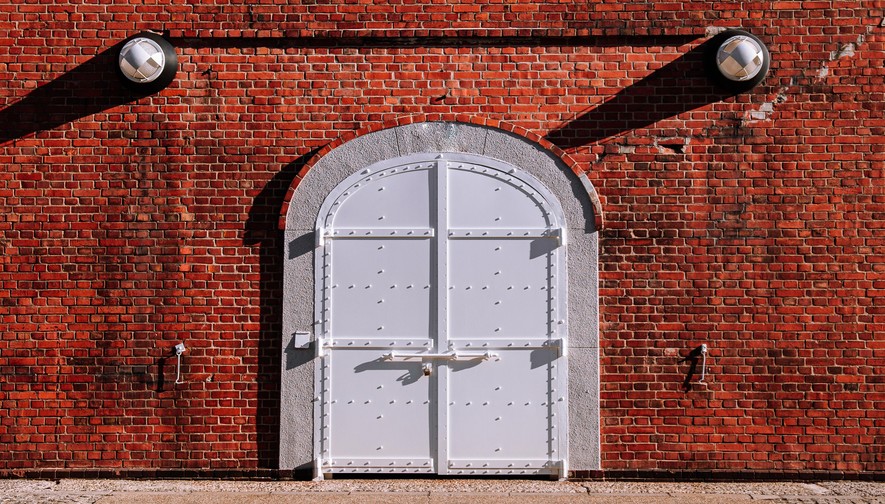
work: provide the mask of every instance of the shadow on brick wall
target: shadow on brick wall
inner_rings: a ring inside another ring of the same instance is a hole
[[[278,220],[285,195],[299,172],[316,153],[318,149],[306,153],[282,168],[264,187],[254,200],[245,227],[244,241],[247,246],[259,246],[260,266],[260,301],[261,325],[259,337],[259,348],[258,399],[256,425],[258,438],[258,462],[261,469],[278,469],[280,439],[279,435],[281,410],[280,394],[282,344],[283,274],[283,232],[278,229]],[[313,418],[307,418],[305,422],[312,422]]]
[[[116,59],[123,42],[120,42],[71,70],[35,89],[22,99],[0,111],[0,145],[40,131],[51,130],[80,119],[142,98],[148,94],[131,90],[125,86],[116,71]]]
[[[634,84],[625,88],[603,103],[548,134],[546,139],[565,150],[594,144],[609,138],[653,125],[658,122],[732,97],[734,93],[716,87],[707,76],[704,66],[704,54],[709,42],[705,42]]]

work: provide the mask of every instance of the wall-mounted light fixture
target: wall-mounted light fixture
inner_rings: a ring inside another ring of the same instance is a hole
[[[761,82],[768,73],[771,58],[768,49],[760,39],[743,30],[727,30],[718,34],[709,41],[705,57],[705,63],[709,75],[718,85],[735,92],[742,92],[750,90]]]
[[[118,62],[118,69],[126,84],[140,91],[153,92],[161,90],[170,84],[176,75],[178,67],[178,59],[173,46],[164,38],[157,34],[149,32],[142,32],[126,40],[119,53]]]

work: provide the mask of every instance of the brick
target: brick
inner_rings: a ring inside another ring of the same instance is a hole
[[[340,0],[307,6],[261,3],[248,8],[216,2],[142,9],[114,0],[102,5],[25,4],[0,8],[0,74],[6,84],[0,98],[0,311],[0,441],[10,448],[0,459],[0,471],[46,468],[89,471],[108,468],[249,470],[274,467],[278,425],[282,249],[279,218],[312,162],[349,138],[388,126],[430,120],[458,120],[498,127],[542,144],[592,181],[603,205],[598,209],[603,470],[844,471],[883,472],[885,460],[870,455],[885,437],[885,381],[882,377],[885,284],[882,175],[885,96],[881,11],[836,2],[761,2],[747,10],[735,2],[471,3],[357,3]],[[765,39],[775,59],[767,82],[746,95],[724,96],[699,75],[696,49],[710,26],[742,26]],[[118,86],[106,48],[148,27],[187,41],[177,48],[182,67],[173,85],[157,94],[138,98]],[[190,371],[202,380],[172,390],[167,349],[182,339],[194,342]],[[710,345],[707,385],[684,384],[689,364],[676,362],[702,342]],[[833,50],[855,43],[855,56],[832,60]]]

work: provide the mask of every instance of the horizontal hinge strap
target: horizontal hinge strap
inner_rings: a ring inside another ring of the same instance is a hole
[[[360,469],[371,468],[375,469],[396,468],[432,469],[434,466],[432,459],[388,459],[384,458],[370,459],[340,458],[332,457],[323,461],[326,467],[345,469]]]
[[[395,238],[399,239],[408,238],[416,238],[423,239],[435,237],[434,229],[430,228],[331,228],[333,229],[324,228],[316,231],[325,239],[364,239],[368,238],[372,239]]]
[[[451,470],[525,470],[554,469],[560,467],[561,461],[554,460],[532,459],[509,460],[505,459],[473,460],[467,459],[450,459],[447,467]]]
[[[429,228],[320,228],[316,232],[316,247],[322,247],[328,239],[426,239],[435,237],[435,229]],[[529,239],[548,238],[557,240],[560,245],[566,245],[566,228],[463,228],[453,229],[449,228],[447,236],[451,239]]]
[[[462,239],[466,238],[477,239],[506,239],[511,238],[515,239],[528,238],[558,238],[561,234],[559,229],[545,228],[450,228],[448,231],[448,237],[455,239]]]

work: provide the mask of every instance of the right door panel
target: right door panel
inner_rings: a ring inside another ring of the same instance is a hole
[[[538,182],[512,168],[476,160],[449,161],[447,252],[448,345],[456,352],[487,352],[487,359],[450,362],[447,384],[447,473],[469,475],[499,474],[557,474],[565,470],[566,440],[565,292],[559,292],[564,283],[565,251],[562,229],[566,226],[557,205]]]

